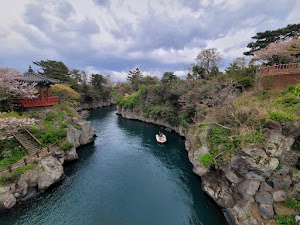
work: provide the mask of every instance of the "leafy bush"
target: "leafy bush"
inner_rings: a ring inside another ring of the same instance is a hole
[[[59,146],[62,150],[67,151],[69,151],[73,146],[74,145],[70,142],[66,140],[66,141],[63,142],[59,144]]]
[[[179,124],[180,122],[179,118],[178,117],[178,113],[174,107],[167,105],[154,105],[145,109],[144,112],[145,117],[151,118],[155,120],[160,119],[164,120],[168,122],[172,125],[175,126]]]
[[[290,208],[294,209],[298,211],[300,211],[300,198],[293,198],[285,200],[285,205]]]
[[[46,130],[41,136],[41,141],[44,146],[48,144],[53,144],[65,138],[67,134],[67,132],[66,130],[61,128],[62,129],[54,129]]]
[[[62,121],[60,125],[61,128],[67,128],[68,127],[68,123],[66,121]]]
[[[293,93],[297,96],[300,96],[300,84],[296,85],[296,86]]]
[[[251,143],[258,144],[263,143],[266,139],[266,138],[264,134],[258,131],[256,131],[253,133],[247,134],[243,139],[245,143]]]
[[[43,126],[47,128],[50,127],[54,127],[54,122],[52,121],[44,121],[43,124]]]
[[[36,125],[34,125],[28,128],[30,132],[36,132],[40,131],[40,128]]]
[[[286,216],[279,215],[275,215],[275,217],[274,218],[277,224],[288,225],[297,225],[297,223],[294,216],[292,215],[284,215]]]
[[[47,113],[45,119],[45,121],[53,121],[54,119],[57,115],[53,113]]]
[[[296,117],[291,114],[279,111],[274,111],[276,112],[269,112],[269,119],[281,122],[286,122],[291,121],[295,119],[295,118]]]
[[[27,153],[25,149],[20,146],[18,142],[13,139],[5,139],[0,141],[0,168],[5,168],[10,165],[18,161],[24,157]]]
[[[212,162],[213,156],[213,155],[209,153],[204,153],[206,154],[201,155],[199,159],[199,162],[203,164],[206,168],[209,168]]]
[[[56,84],[51,86],[51,90],[52,94],[58,96],[60,102],[68,103],[75,106],[79,104],[80,96],[80,94],[78,93],[73,89],[67,85],[63,84]]]
[[[221,165],[227,164],[230,157],[234,152],[235,147],[235,143],[233,138],[231,137],[232,133],[232,131],[223,127],[215,125],[211,127],[208,134],[206,139],[207,139],[209,145],[210,151],[210,152],[214,157],[214,163]]]

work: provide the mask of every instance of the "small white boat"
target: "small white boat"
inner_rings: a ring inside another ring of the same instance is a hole
[[[156,134],[156,138],[157,142],[161,143],[161,144],[166,142],[167,140],[167,139],[165,135],[161,133],[162,134]]]

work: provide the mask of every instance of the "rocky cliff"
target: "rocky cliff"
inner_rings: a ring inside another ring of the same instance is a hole
[[[131,119],[143,121],[144,122],[162,126],[170,130],[172,130],[179,134],[179,135],[184,136],[184,130],[183,128],[179,126],[177,127],[171,125],[165,121],[161,120],[155,120],[151,118],[147,118],[142,115],[142,113],[129,109],[125,109],[121,107],[118,106],[117,109],[117,114],[118,114],[127,119]]]
[[[113,104],[113,100],[109,100],[111,101],[96,101],[94,102],[81,104],[79,109],[77,109],[77,111],[84,110],[88,110],[97,108],[101,108],[107,106],[109,106]]]
[[[294,210],[287,208],[283,203],[286,199],[300,196],[300,172],[296,167],[300,159],[300,154],[290,149],[294,141],[300,138],[300,123],[297,122],[281,124],[277,122],[270,122],[264,129],[264,133],[267,138],[266,144],[256,145],[249,145],[237,150],[227,166],[207,169],[198,161],[201,155],[209,152],[208,146],[203,145],[199,147],[196,143],[192,128],[187,133],[183,133],[181,128],[177,127],[173,127],[162,121],[148,119],[143,117],[140,113],[130,110],[125,110],[118,107],[118,112],[123,118],[134,119],[167,127],[186,137],[186,148],[188,152],[188,156],[194,167],[194,172],[202,178],[202,189],[222,208],[230,224],[248,225],[267,224],[275,224],[273,219],[275,215],[297,214]]]
[[[80,125],[80,129],[76,128],[69,124],[67,138],[74,146],[71,150],[67,151],[63,151],[58,147],[52,149],[50,153],[43,158],[35,161],[36,165],[33,169],[28,170],[19,177],[16,182],[6,186],[0,187],[0,209],[10,209],[18,203],[25,201],[36,196],[52,186],[60,182],[64,177],[64,172],[63,165],[65,161],[71,161],[77,159],[78,157],[76,150],[76,146],[77,147],[84,145],[93,141],[95,137],[95,131],[92,126],[90,122],[80,119],[76,119],[76,124]]]
[[[275,122],[271,122],[263,129],[267,139],[266,143],[261,145],[248,145],[238,150],[226,167],[205,169],[198,160],[200,155],[207,152],[207,147],[193,148],[193,139],[191,134],[187,136],[187,149],[189,152],[189,156],[194,166],[194,172],[201,176],[203,189],[209,196],[213,198],[218,205],[225,209],[226,213],[230,217],[234,224],[252,225],[257,224],[273,224],[274,215],[284,215],[298,213],[286,207],[283,203],[287,198],[300,197],[300,181],[299,177],[300,171],[296,168],[300,155],[296,152],[291,150],[294,141],[300,137],[300,122],[282,124]]]

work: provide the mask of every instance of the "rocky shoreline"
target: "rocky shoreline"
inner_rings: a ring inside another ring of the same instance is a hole
[[[93,142],[95,138],[95,129],[92,127],[90,122],[82,119],[76,119],[76,124],[80,125],[80,130],[70,125],[67,130],[67,139],[73,144],[73,148],[68,151],[64,151],[57,147],[55,148],[42,159],[37,159],[35,168],[29,170],[24,173],[18,178],[16,182],[2,187],[0,187],[0,210],[9,209],[13,207],[17,204],[28,200],[42,193],[49,188],[56,184],[60,182],[65,178],[63,166],[65,162],[72,161],[78,159],[78,156],[76,150],[77,147]]]
[[[173,127],[163,121],[149,119],[144,117],[141,113],[130,110],[125,110],[118,106],[118,114],[127,119],[133,119],[162,126],[172,130],[185,137],[186,141],[185,144],[189,159],[193,165],[194,172],[201,177],[202,183],[202,188],[222,209],[227,220],[230,224],[245,225],[256,225],[260,224],[269,225],[276,224],[273,219],[275,215],[285,215],[290,214],[295,215],[299,213],[292,209],[286,207],[283,203],[287,198],[300,197],[300,172],[296,167],[300,159],[300,155],[291,150],[291,146],[300,136],[300,122],[291,122],[283,124],[272,121],[265,127],[263,131],[267,138],[266,143],[262,145],[248,145],[236,152],[227,166],[223,168],[205,168],[198,160],[201,155],[210,151],[206,146],[196,147],[194,134],[192,128],[185,134],[182,127]]]

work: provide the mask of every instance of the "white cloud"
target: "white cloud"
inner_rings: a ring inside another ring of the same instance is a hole
[[[193,63],[198,53],[205,48],[217,48],[222,54],[227,62],[233,58],[241,56],[253,35],[259,31],[283,27],[290,23],[298,23],[300,19],[300,2],[296,0],[266,0],[262,2],[258,0],[249,1],[227,0],[200,1],[196,0],[104,0],[59,0],[55,1],[49,0],[42,1],[36,0],[11,0],[0,4],[1,9],[0,20],[0,66],[13,65],[18,69],[25,70],[32,60],[50,59],[63,61],[71,68],[83,68],[87,70],[110,75],[114,79],[124,80],[130,68],[139,68],[160,77],[164,71],[175,71],[179,75],[183,76],[187,72],[183,72],[189,64]]]

